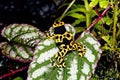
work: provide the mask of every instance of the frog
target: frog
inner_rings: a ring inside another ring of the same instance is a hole
[[[65,27],[65,23],[62,21],[57,21],[59,22],[54,22],[54,25],[53,23],[52,28],[54,32],[55,33],[51,35],[51,34],[47,32],[46,35],[48,39],[53,39],[56,44],[56,46],[57,46],[59,50],[54,56],[56,60],[51,60],[53,66],[59,68],[65,68],[66,66],[66,62],[64,60],[66,55],[70,53],[72,51],[78,50],[76,51],[78,51],[78,55],[81,57],[83,57],[84,56],[86,52],[86,48],[85,45],[81,44],[82,43],[76,42],[74,40],[74,36],[71,32],[67,31]]]

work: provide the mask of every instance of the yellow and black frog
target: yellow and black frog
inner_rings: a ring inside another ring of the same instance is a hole
[[[62,21],[58,22],[55,22],[52,27],[53,31],[54,29],[54,34],[51,35],[50,33],[46,33],[47,38],[49,39],[53,39],[55,41],[56,45],[59,49],[59,50],[55,55],[56,61],[52,61],[52,65],[58,68],[66,67],[66,64],[64,60],[65,56],[71,51],[76,50],[78,51],[78,55],[81,57],[86,53],[86,49],[85,46],[84,46],[80,43],[76,43],[72,40],[74,40],[74,35],[70,32],[69,32],[66,30],[64,22],[60,22]]]

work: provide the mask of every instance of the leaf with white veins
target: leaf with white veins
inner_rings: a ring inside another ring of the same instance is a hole
[[[59,80],[87,80],[91,78],[91,76],[94,72],[97,65],[97,63],[101,55],[101,51],[99,42],[97,40],[90,32],[84,31],[81,35],[77,40],[77,42],[79,42],[86,46],[86,52],[84,56],[82,58],[78,56],[78,52],[77,51],[73,51],[67,55],[65,57],[66,67],[64,68],[57,68],[53,67],[51,62],[50,59],[53,58],[54,58],[54,56],[59,50],[56,45],[54,41],[54,40],[45,39],[43,42],[39,43],[35,51],[35,55],[31,64],[30,65],[28,72],[28,76],[27,80]],[[73,27],[69,27],[67,31],[71,32],[71,33],[75,34],[75,30],[74,32]],[[49,44],[46,44],[47,43]]]

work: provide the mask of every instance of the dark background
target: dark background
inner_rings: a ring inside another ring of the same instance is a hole
[[[62,2],[58,5],[52,0],[0,0],[0,28],[9,24],[16,23],[24,23],[33,25],[40,28],[41,30],[45,30],[43,28],[47,27],[46,28],[48,27],[46,26],[50,26],[50,23],[53,22],[54,19],[56,18],[51,16],[55,16],[53,15],[57,14],[56,11],[59,5],[62,5],[60,4],[64,1],[62,0],[57,0]]]
[[[10,24],[17,23],[21,24],[22,23],[28,24],[32,25],[36,27],[42,31],[48,30],[51,26],[56,18],[56,17],[61,15],[62,13],[63,12],[59,13],[61,12],[57,9],[66,1],[64,0],[57,0],[61,2],[58,4],[56,4],[55,0],[0,0],[0,33],[1,31],[4,27],[5,27]],[[0,76],[6,73],[10,72],[11,68],[14,70],[16,69],[16,65],[19,68],[30,64],[28,63],[24,63],[12,60],[9,59],[1,54],[1,49],[0,51]],[[14,75],[10,77],[8,77],[4,79],[0,79],[1,80],[12,80],[17,77],[21,77],[25,80],[27,76],[27,69]],[[0,35],[0,42],[2,42],[6,41],[6,39]]]

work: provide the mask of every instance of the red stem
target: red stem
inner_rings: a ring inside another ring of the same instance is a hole
[[[110,9],[111,5],[110,3],[107,8],[101,13],[103,14],[100,14],[96,20],[92,22],[88,28],[86,29],[87,31],[91,29],[99,20],[101,20],[102,17],[105,16],[106,12]]]
[[[89,31],[99,20],[101,20],[102,17],[105,16],[106,12],[110,9],[111,5],[110,3],[107,8],[101,13],[103,14],[99,14],[98,18],[92,22],[89,26],[85,31]],[[81,36],[81,35],[74,41],[75,43]]]
[[[95,12],[96,12],[98,17],[101,15],[98,10],[97,6],[95,6]],[[104,21],[102,20],[101,19],[102,23],[102,27],[103,27]],[[103,29],[102,32],[103,34]]]
[[[0,75],[0,79],[1,79],[11,76],[15,74],[28,68],[28,66],[26,66],[19,69],[15,70],[14,70],[11,72],[4,74],[1,76]]]
[[[96,5],[95,7],[95,11],[99,17],[99,14],[100,16],[98,9]]]

